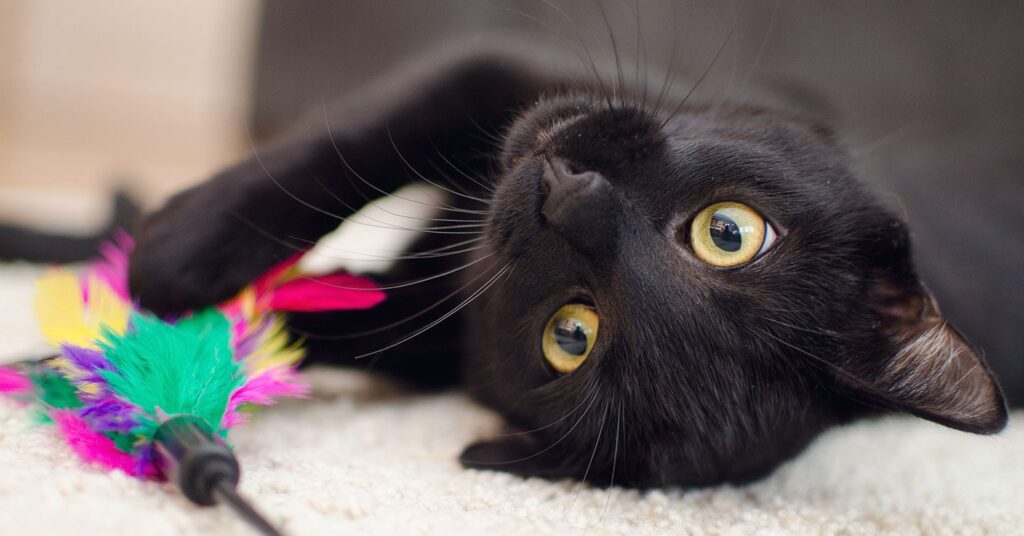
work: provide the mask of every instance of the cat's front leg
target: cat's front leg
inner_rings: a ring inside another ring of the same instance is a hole
[[[338,218],[311,208],[323,204],[324,192],[311,189],[309,182],[301,179],[301,174],[313,172],[303,153],[303,147],[286,145],[267,150],[218,174],[207,182],[172,197],[163,208],[145,219],[135,230],[137,247],[131,258],[130,281],[133,294],[141,299],[142,305],[157,312],[166,313],[196,308],[227,299],[274,264],[301,250],[305,240],[315,240],[338,224]]]
[[[252,156],[200,185],[176,196],[136,229],[137,247],[131,259],[130,288],[143,306],[162,314],[201,307],[230,297],[265,270],[326,233],[371,198],[394,190],[435,165],[439,153],[457,161],[470,161],[491,148],[479,129],[496,129],[506,124],[520,105],[536,97],[545,84],[517,62],[493,51],[423,60],[312,116],[307,125],[273,146],[253,152]]]

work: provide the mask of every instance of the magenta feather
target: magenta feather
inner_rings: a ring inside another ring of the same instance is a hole
[[[73,411],[69,410],[52,410],[49,414],[56,424],[60,433],[70,447],[82,460],[93,463],[109,469],[120,470],[130,475],[141,477],[152,476],[147,470],[140,474],[137,462],[131,455],[119,449],[114,441],[109,437],[93,429],[87,420]]]
[[[312,276],[295,279],[282,284],[273,290],[269,306],[272,310],[294,312],[312,312],[345,309],[370,309],[386,299],[384,293],[371,279],[345,273]]]
[[[296,381],[294,370],[289,368],[281,368],[270,370],[251,379],[231,395],[221,426],[226,429],[248,422],[248,415],[240,410],[241,406],[249,404],[265,406],[276,404],[276,398],[305,398],[308,394],[308,387],[303,383]]]
[[[90,264],[86,273],[94,276],[104,283],[118,296],[125,301],[131,301],[129,292],[127,276],[129,265],[129,255],[134,247],[134,241],[129,234],[123,231],[116,231],[112,241],[103,243],[100,247],[100,258]],[[87,285],[82,286],[87,289]]]
[[[10,395],[26,395],[30,393],[33,387],[33,382],[23,374],[16,370],[5,367],[0,367],[0,393]]]

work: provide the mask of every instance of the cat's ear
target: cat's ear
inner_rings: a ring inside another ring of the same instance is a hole
[[[467,468],[507,472],[525,477],[534,476],[549,478],[572,477],[574,473],[565,468],[551,448],[547,448],[530,433],[512,433],[492,439],[476,442],[465,448],[459,458],[460,463]]]
[[[918,279],[911,268],[908,247],[903,256],[904,266],[887,268],[874,282],[869,299],[878,319],[879,327],[888,344],[887,354],[869,363],[847,363],[840,379],[877,403],[882,403],[959,430],[982,434],[996,433],[1005,427],[1007,419],[1007,408],[1001,389],[983,359],[961,334],[944,319],[934,297]]]

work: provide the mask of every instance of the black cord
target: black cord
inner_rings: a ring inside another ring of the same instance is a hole
[[[239,515],[242,519],[248,523],[260,533],[265,536],[284,536],[272,525],[251,505],[242,497],[238,494],[233,484],[229,481],[225,479],[220,479],[214,484],[212,492],[219,502],[226,504]]]

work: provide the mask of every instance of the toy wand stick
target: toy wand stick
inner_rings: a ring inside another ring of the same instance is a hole
[[[230,448],[214,434],[209,433],[203,421],[189,415],[179,415],[171,418],[159,426],[153,438],[158,468],[168,479],[175,484],[190,501],[201,506],[210,506],[220,503],[226,504],[255,529],[265,536],[281,536],[280,532],[267,521],[257,510],[238,494],[236,488],[240,478],[240,467]]]

